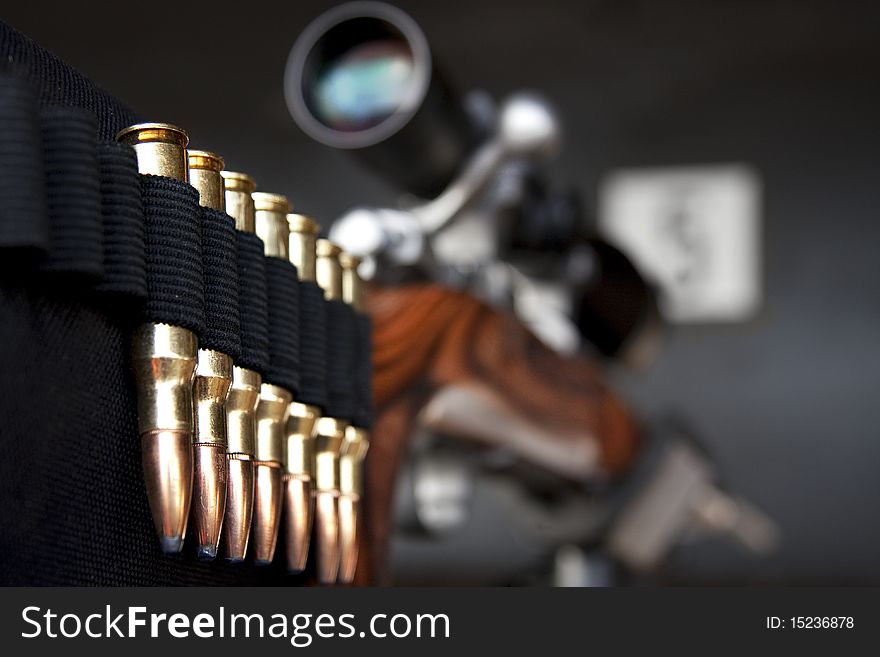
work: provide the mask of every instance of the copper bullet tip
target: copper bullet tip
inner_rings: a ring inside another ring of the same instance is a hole
[[[182,550],[183,546],[183,538],[179,536],[175,537],[161,537],[160,542],[161,548],[164,554],[171,555],[179,554]]]
[[[227,494],[227,462],[225,446],[214,444],[196,444],[192,446],[194,467],[194,481],[192,503],[192,520],[198,544],[199,557],[205,559],[213,559],[217,553],[225,511]]]
[[[255,461],[255,490],[252,531],[254,548],[254,559],[257,564],[264,565],[271,563],[273,559],[277,540],[280,521],[282,504],[282,469],[280,463],[261,461]]]
[[[317,491],[315,498],[316,550],[317,566],[317,576],[320,583],[325,584],[335,583],[338,573],[340,557],[338,502],[338,495],[334,492]]]
[[[299,573],[305,570],[308,557],[313,514],[312,501],[312,487],[310,478],[302,476],[284,475],[285,495],[284,507],[286,538],[286,551],[287,569],[292,573]]]
[[[191,438],[189,433],[184,431],[159,430],[142,434],[142,457],[148,498],[154,521],[163,551],[172,555],[180,551],[187,526],[187,521],[190,509],[193,469]]]
[[[225,557],[229,562],[237,563],[244,560],[247,552],[251,526],[254,496],[254,468],[253,461],[238,454],[228,455],[228,469],[227,492],[225,515],[223,526],[223,536]]]

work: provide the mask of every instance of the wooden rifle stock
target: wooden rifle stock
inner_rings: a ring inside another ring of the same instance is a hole
[[[575,452],[588,442],[603,473],[612,476],[622,473],[634,459],[639,444],[636,424],[622,401],[609,390],[598,364],[584,357],[565,358],[545,347],[515,317],[492,308],[465,293],[429,284],[370,289],[369,309],[373,319],[374,405],[376,416],[370,456],[367,460],[365,517],[369,535],[362,538],[360,562],[356,582],[363,584],[382,582],[385,572],[385,554],[391,529],[391,506],[394,482],[418,415],[438,392],[452,385],[489,392],[513,414],[541,430],[535,433],[535,440],[563,442]],[[577,476],[569,471],[562,475]]]

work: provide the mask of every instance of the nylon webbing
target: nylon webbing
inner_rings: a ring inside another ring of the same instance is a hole
[[[371,428],[373,420],[372,413],[372,323],[370,317],[363,313],[355,312],[355,319],[357,346],[357,353],[355,373],[356,404],[352,420],[353,425],[365,428]]]
[[[201,224],[197,190],[184,182],[160,176],[141,175],[144,212],[148,296],[144,311],[145,318],[149,321],[174,325],[189,329],[201,337],[205,328],[204,284],[201,239]]]
[[[205,287],[205,329],[200,342],[200,347],[219,351],[230,356],[237,361],[241,354],[241,336],[236,236],[234,220],[224,212],[202,207],[202,247]]]
[[[327,414],[332,417],[349,420],[353,417],[356,405],[355,386],[356,345],[354,313],[350,306],[339,300],[327,301],[328,338],[327,351],[327,384],[328,398],[326,408]]]
[[[303,281],[300,285],[300,385],[298,401],[323,408],[327,402],[326,372],[327,366],[327,319],[323,291],[315,282]]]
[[[0,247],[15,247],[43,252],[47,250],[49,241],[49,221],[42,140],[37,101],[28,83],[12,75],[0,73]]]
[[[269,307],[269,364],[264,377],[266,382],[283,387],[297,396],[299,391],[300,381],[299,360],[300,356],[299,327],[299,284],[296,269],[291,263],[278,258],[266,257],[266,279]]]
[[[104,272],[102,280],[96,288],[102,292],[142,301],[147,298],[147,285],[145,255],[144,212],[141,191],[141,183],[134,150],[129,146],[113,142],[103,142],[98,147],[104,242]]]
[[[241,355],[238,364],[245,368],[254,370],[264,376],[269,365],[268,303],[266,279],[266,268],[262,242],[257,235],[236,231],[237,249],[241,338]]]
[[[87,110],[71,107],[46,107],[41,112],[41,128],[43,143],[49,216],[49,247],[47,255],[41,264],[42,270],[64,274],[73,274],[98,278],[103,274],[103,230],[96,136],[97,130],[95,116]]]
[[[7,71],[29,81],[33,87],[39,106],[66,106],[86,108],[93,112],[97,119],[99,139],[113,141],[117,132],[126,126],[141,122],[142,118],[123,103],[56,56],[42,48],[26,35],[0,21],[0,71]]]

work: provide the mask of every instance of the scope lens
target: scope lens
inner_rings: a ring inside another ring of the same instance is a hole
[[[400,40],[383,39],[359,44],[329,62],[318,72],[313,90],[312,104],[315,117],[331,129],[347,132],[354,132],[368,129],[380,124],[397,111],[402,105],[413,82],[414,64],[412,53]]]

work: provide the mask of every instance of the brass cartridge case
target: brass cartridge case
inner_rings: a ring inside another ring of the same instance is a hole
[[[358,268],[361,262],[360,258],[344,252],[339,255],[339,260],[342,271],[342,299],[356,311],[362,313],[366,313],[366,304],[364,286],[363,282],[358,273]]]
[[[315,445],[315,513],[318,578],[320,582],[329,584],[336,582],[340,560],[339,516],[339,455],[345,435],[346,420],[325,416],[318,421]],[[316,243],[316,280],[327,300],[343,300],[342,273],[339,257],[342,252],[338,246],[325,239],[318,239]]]
[[[290,212],[290,202],[282,195],[263,192],[253,192],[252,196],[255,209],[255,220],[256,234],[264,241],[264,252],[266,256],[278,258],[286,261],[289,257],[289,226],[286,215]]]
[[[201,559],[212,559],[216,557],[225,511],[228,479],[226,402],[232,382],[233,364],[231,357],[217,350],[199,349],[193,392],[194,406],[193,460],[194,464],[193,499],[191,514],[198,545],[197,552]],[[224,163],[220,156],[206,151],[188,150],[189,183],[199,191],[200,206],[222,211],[225,207],[224,185],[221,173]]]
[[[192,388],[197,359],[197,338],[192,332],[184,328],[165,324],[149,323],[140,326],[133,335],[133,368],[135,373],[138,403],[138,418],[144,474],[148,498],[162,550],[166,553],[178,553],[182,548],[190,510],[193,474],[192,445],[193,427],[193,403]],[[129,126],[118,133],[117,141],[134,147],[140,174],[163,176],[183,181],[188,181],[186,146],[189,139],[185,131],[171,124],[148,123]]]
[[[326,239],[317,239],[316,244],[316,279],[318,284],[322,289],[327,300],[343,300],[342,268],[339,259],[342,251],[338,246]]]
[[[296,266],[300,281],[316,282],[316,248],[317,236],[320,230],[320,225],[311,218],[298,214],[287,214],[288,224],[290,233],[289,242],[290,262]]]
[[[293,395],[284,388],[264,382],[261,387],[260,401],[257,410],[257,432],[255,466],[255,504],[253,525],[255,562],[266,565],[273,560],[282,514],[286,427]],[[252,195],[255,211],[255,231],[264,243],[264,256],[286,260],[289,256],[289,229],[286,215],[290,210],[290,204],[286,197],[281,195],[255,191]],[[270,306],[269,313],[274,312]]]
[[[187,133],[179,127],[164,123],[144,123],[130,126],[120,131],[116,137],[117,141],[134,147],[138,164],[139,174],[162,176],[188,182],[188,165],[186,153],[186,147],[189,141]]]
[[[283,446],[285,439],[285,431],[289,413],[289,406],[292,400],[292,394],[282,387],[262,382],[260,393],[260,399],[257,408],[257,433],[255,457],[258,462],[270,462],[277,463],[280,467],[283,462]]]
[[[256,189],[256,181],[248,175],[243,173],[224,170],[220,172],[223,179],[224,185],[225,211],[235,220],[237,230],[247,233],[255,234],[255,211],[253,199],[251,195]]]
[[[256,443],[256,412],[259,400],[262,383],[262,378],[259,373],[249,369],[234,366],[232,384],[227,402],[227,429],[228,433],[227,452],[230,456],[245,457],[250,460],[255,457]]]
[[[361,500],[363,493],[363,463],[369,447],[369,432],[365,429],[349,425],[346,429],[346,437],[341,450],[339,467],[340,473],[340,495],[339,502],[340,552],[339,582],[345,584],[353,582],[357,564],[359,535],[361,524]],[[340,253],[339,259],[342,270],[342,288],[343,300],[359,312],[366,312],[366,307],[362,280],[357,272],[361,259],[346,253]]]
[[[285,500],[286,554],[288,571],[301,572],[306,568],[313,521],[314,455],[314,444],[317,421],[321,414],[319,408],[294,401],[290,407],[285,450],[285,472],[284,476]],[[316,278],[316,263],[315,244],[320,227],[315,221],[302,215],[288,214],[289,240],[289,255],[291,263],[296,266],[299,280],[315,282]]]
[[[240,562],[244,560],[248,548],[253,517],[255,479],[254,462],[256,443],[256,411],[259,401],[262,378],[258,372],[234,365],[232,371],[232,382],[226,404],[227,434],[227,493],[222,535],[225,557],[229,562]],[[223,182],[225,210],[235,221],[237,231],[255,233],[254,206],[251,194],[256,188],[256,182],[247,173],[220,171]]]
[[[213,152],[189,149],[187,153],[189,183],[200,192],[200,206],[222,211],[226,210],[224,178],[221,174],[224,166],[224,159]]]

